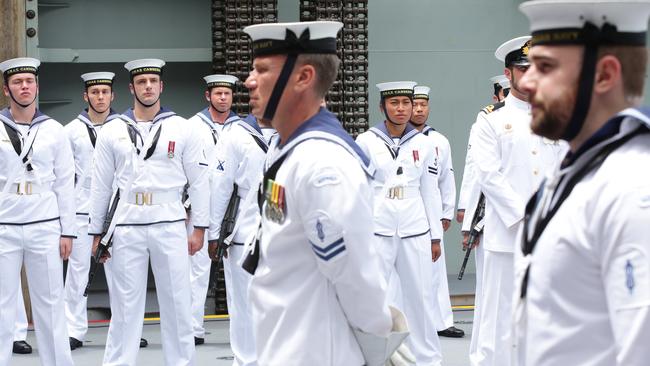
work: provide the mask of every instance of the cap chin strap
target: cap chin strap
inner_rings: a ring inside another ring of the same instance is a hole
[[[110,106],[103,112],[98,111],[92,104],[89,98],[88,103],[89,106],[95,113],[100,114],[101,114],[105,112],[110,109]]]
[[[280,99],[283,93],[289,78],[294,68],[298,55],[297,53],[289,53],[287,57],[279,76],[275,84],[264,112],[263,119],[268,121],[272,121],[276,112]]]
[[[159,96],[155,101],[149,104],[145,104],[145,103],[141,101],[137,95],[137,94],[134,90],[134,96],[138,103],[147,108],[149,108],[155,105],[160,99],[160,94]]]
[[[21,107],[23,108],[27,108],[28,107],[34,103],[38,95],[39,94],[35,94],[35,96],[32,100],[32,101],[26,104],[21,103],[17,101],[17,100],[13,95],[13,94],[9,88],[7,88],[7,89],[12,100]]]
[[[386,121],[394,125],[399,125],[401,124],[397,123],[390,119],[390,118],[388,115],[385,103],[385,99],[382,99],[381,101],[381,105],[383,109],[384,114]],[[408,123],[409,122],[413,124],[414,124],[412,120],[408,119],[410,120],[406,122]],[[412,100],[414,99],[410,98],[412,102]]]
[[[606,22],[600,30],[594,23],[586,22],[581,32],[584,40],[583,62],[578,82],[578,89],[573,112],[567,127],[562,136],[563,140],[570,141],[574,139],[582,129],[584,122],[590,108],[598,51],[603,34],[609,31],[615,30],[615,27]]]

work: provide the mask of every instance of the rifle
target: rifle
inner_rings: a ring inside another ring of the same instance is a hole
[[[475,213],[472,219],[466,252],[458,276],[458,280],[462,280],[465,270],[471,251],[475,244],[478,240],[483,230],[484,226],[485,202],[485,197],[483,193],[481,193]]]
[[[111,233],[109,237],[106,236],[109,228],[114,217],[120,198],[120,193],[118,189],[107,213],[103,225],[101,239],[96,253],[92,258],[88,282],[83,294],[86,298],[99,266],[101,258],[105,256],[112,244],[113,238],[113,233]]]
[[[240,203],[240,198],[238,194],[238,186],[234,183],[234,188],[232,193],[222,221],[219,236],[217,240],[217,251],[211,267],[209,292],[213,293],[216,292],[217,283],[216,274],[221,263],[224,255],[230,244],[226,239],[232,234],[235,228],[235,224]]]

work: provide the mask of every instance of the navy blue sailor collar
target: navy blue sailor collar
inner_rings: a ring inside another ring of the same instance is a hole
[[[155,123],[162,120],[176,115],[176,113],[164,107],[161,107],[157,114],[154,117],[152,121]],[[136,117],[135,119],[133,108],[129,108],[120,116],[126,119],[130,122],[136,123]]]
[[[436,131],[434,128],[428,125],[425,125],[421,131],[419,131],[423,134],[428,136],[431,132]]]
[[[7,107],[0,111],[0,120],[14,130],[19,131],[17,124],[14,120],[9,107]],[[51,119],[50,117],[44,114],[37,108],[30,124],[30,128],[34,126],[47,120]]]
[[[286,142],[282,142],[277,139],[272,139],[280,150],[274,157],[269,166],[288,153],[299,144],[307,140],[316,139],[326,140],[337,144],[346,149],[349,153],[355,157],[368,177],[373,178],[375,173],[375,168],[371,161],[346,131],[342,127],[336,116],[325,108],[321,107],[317,113],[299,126],[287,140]]]
[[[406,127],[396,144],[387,129],[385,120],[382,122],[377,124],[373,127],[368,129],[384,141],[387,145],[392,146],[400,146],[412,138],[419,133],[420,133],[410,122],[406,124]]]
[[[240,120],[240,125],[249,131],[254,130],[258,135],[263,137],[261,128],[260,128],[256,118],[252,115],[249,114],[249,115],[244,118]]]
[[[82,122],[92,128],[96,127],[95,126],[90,119],[88,112],[88,109],[86,108],[79,114],[77,118]],[[120,114],[115,111],[115,110],[111,108],[109,114],[104,122],[105,123],[120,117]]]
[[[627,134],[635,128],[634,124],[630,125],[625,125],[625,121],[631,118],[637,120],[648,129],[650,129],[650,108],[629,108],[620,112],[608,121],[589,138],[574,152],[569,151],[563,160],[561,166],[562,170],[574,164],[581,156],[586,155],[588,151],[593,151],[598,150],[596,146],[609,141],[620,138]]]

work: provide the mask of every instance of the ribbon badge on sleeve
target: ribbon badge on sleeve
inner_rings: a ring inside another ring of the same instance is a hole
[[[174,158],[175,148],[175,141],[169,141],[168,146],[168,152],[167,154],[168,158],[172,159]]]
[[[265,214],[266,218],[279,224],[283,223],[285,218],[285,188],[271,179],[268,179],[266,184],[265,197],[266,201]]]

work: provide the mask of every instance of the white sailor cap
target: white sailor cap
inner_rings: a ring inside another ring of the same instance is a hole
[[[501,88],[506,89],[510,88],[511,87],[509,79],[504,75],[498,75],[490,78],[490,80],[496,87],[497,83]]]
[[[92,72],[88,73],[85,73],[80,76],[84,82],[86,88],[96,85],[107,85],[112,86],[115,74],[111,72]]]
[[[382,99],[390,97],[402,96],[406,96],[412,98],[414,93],[414,89],[417,83],[413,81],[396,81],[394,82],[387,82],[376,84],[376,87],[380,90],[380,95]]]
[[[163,66],[165,65],[165,61],[158,59],[139,59],[127,62],[124,66],[129,72],[131,78],[143,74],[156,74],[161,75]]]
[[[520,10],[529,18],[533,45],[554,44],[572,44],[577,45],[591,43],[602,45],[613,45],[646,46],[646,35],[650,13],[650,1],[646,0],[539,0],[528,1],[520,5]]]
[[[338,31],[342,28],[343,23],[334,21],[313,21],[309,22],[279,23],[272,23],[258,24],[245,27],[243,31],[251,37],[253,57],[266,55],[285,54],[312,54],[316,53],[321,54],[335,54],[337,51],[337,44],[336,39]]]
[[[426,86],[421,86],[419,85],[414,87],[414,92],[413,99],[424,99],[429,100],[430,87]]]
[[[0,70],[2,71],[5,81],[11,76],[15,74],[22,73],[31,73],[38,76],[38,69],[40,65],[40,61],[38,59],[26,57],[22,57],[20,58],[15,58],[4,61],[0,64]]]
[[[505,67],[509,67],[513,65],[523,65],[521,66],[529,65],[528,54],[531,43],[530,42],[531,36],[521,36],[523,37],[518,37],[505,42],[496,49],[495,56],[497,59],[505,63]]]
[[[226,87],[232,89],[234,89],[237,81],[240,80],[236,77],[231,75],[221,74],[215,74],[209,75],[204,77],[205,82],[207,83],[207,88],[210,89],[214,87]]]

